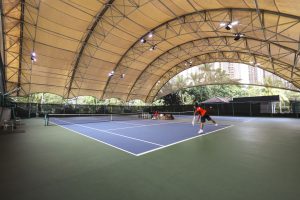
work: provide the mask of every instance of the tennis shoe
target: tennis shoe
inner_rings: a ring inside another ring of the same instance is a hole
[[[198,132],[199,134],[203,133],[203,130],[201,128]]]

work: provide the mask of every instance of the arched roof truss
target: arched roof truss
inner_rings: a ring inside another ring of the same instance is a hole
[[[206,1],[202,0],[166,1],[158,0],[101,0],[97,1],[71,0],[54,0],[50,1],[32,0],[2,0],[4,55],[6,86],[8,91],[18,87],[22,89],[14,95],[21,96],[36,92],[50,92],[69,98],[80,96],[91,95],[101,99],[114,97],[127,101],[135,99],[151,102],[163,84],[177,73],[196,64],[209,63],[219,61],[249,63],[261,63],[260,67],[285,79],[300,89],[300,64],[299,60],[300,44],[300,19],[299,15],[300,5],[296,0],[263,0],[243,1],[229,0],[225,1],[217,0]],[[231,30],[227,30],[219,24],[233,22],[238,20],[238,25],[234,26]],[[37,52],[37,61],[33,63],[30,56],[32,52]],[[237,41],[233,40],[237,32],[245,35]],[[193,65],[185,65],[193,59]],[[114,76],[107,76],[113,70]],[[151,32],[154,37],[148,37]],[[144,44],[139,41],[145,39]]]

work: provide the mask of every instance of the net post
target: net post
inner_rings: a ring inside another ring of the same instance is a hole
[[[47,113],[45,113],[44,120],[45,120],[45,124],[43,125],[48,126],[49,124],[49,118]]]

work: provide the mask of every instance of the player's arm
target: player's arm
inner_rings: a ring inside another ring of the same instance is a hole
[[[197,121],[199,121],[201,116],[199,113]]]

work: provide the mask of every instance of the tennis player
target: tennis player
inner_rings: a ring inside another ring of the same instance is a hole
[[[215,126],[219,125],[208,115],[207,110],[204,109],[200,107],[198,103],[195,103],[194,107],[195,111],[194,110],[194,115],[192,123],[193,127],[194,126],[196,115],[197,113],[198,115],[197,123],[199,120],[201,116],[201,119],[200,128],[198,132],[199,134],[203,133],[203,128],[206,121],[206,120],[211,121],[215,124]]]

